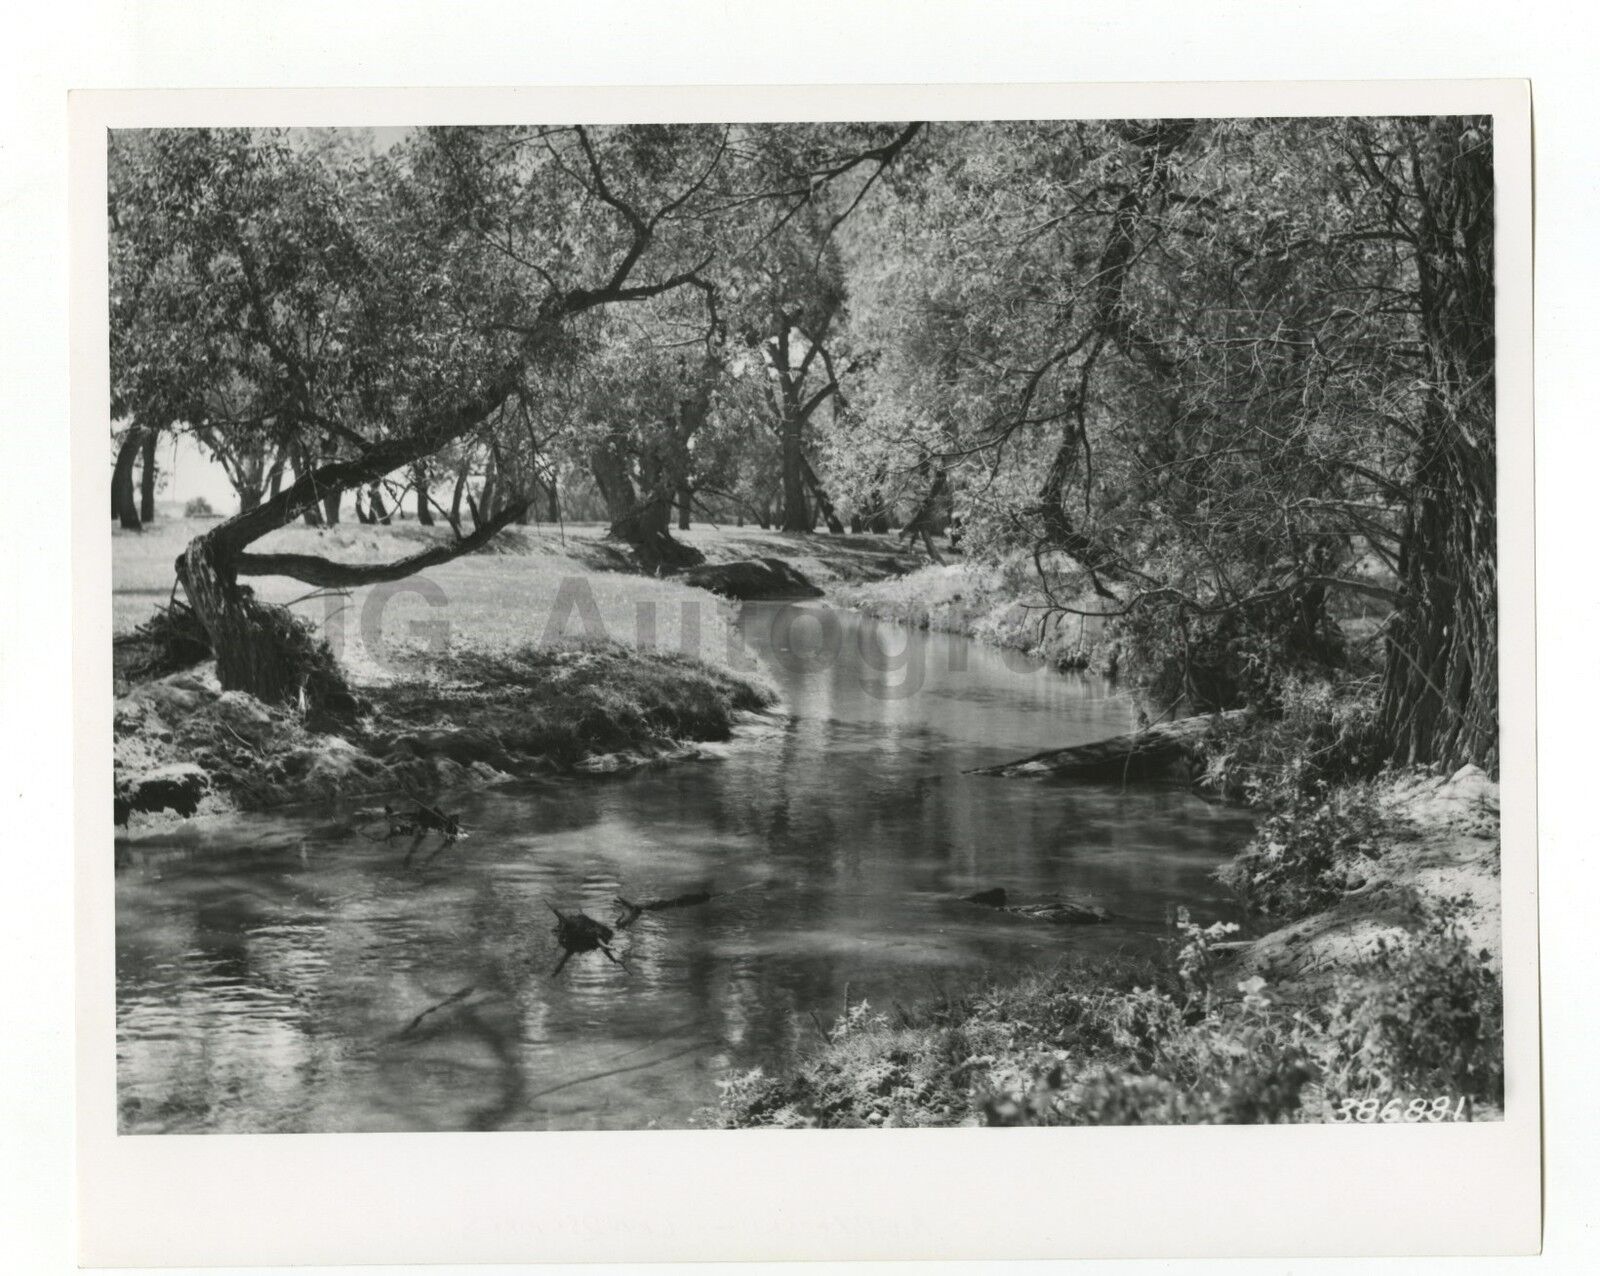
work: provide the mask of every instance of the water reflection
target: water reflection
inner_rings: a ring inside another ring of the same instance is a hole
[[[1228,909],[1208,870],[1237,846],[1247,821],[1177,792],[1001,780],[963,774],[975,766],[1126,730],[1129,707],[1094,678],[1063,676],[949,635],[921,633],[825,609],[748,605],[741,628],[793,714],[788,726],[732,749],[727,760],[477,795],[457,802],[472,835],[436,859],[401,869],[401,852],[350,833],[339,810],[243,819],[198,836],[123,846],[118,879],[119,1100],[124,1131],[421,1130],[683,1126],[716,1097],[716,1080],[731,1068],[781,1067],[839,1012],[846,992],[887,1008],[973,977],[1078,952],[1149,947],[1177,902],[1208,918]],[[708,889],[722,892],[708,904],[646,916],[617,938],[626,971],[590,953],[549,977],[557,955],[546,901],[609,920],[613,895],[644,899]],[[1118,915],[1111,926],[1057,929],[962,904],[954,897],[997,884],[1022,897],[1060,892],[1093,898]]]

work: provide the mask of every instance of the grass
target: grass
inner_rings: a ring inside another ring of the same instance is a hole
[[[766,709],[774,697],[765,684],[675,652],[638,649],[607,641],[528,646],[508,652],[456,654],[432,666],[429,677],[374,691],[385,731],[404,734],[410,729],[433,730],[452,723],[490,737],[508,754],[539,757],[564,768],[600,754],[677,741],[722,741],[730,736],[738,714]]]
[[[564,534],[549,527],[508,528],[485,552],[468,555],[396,584],[365,587],[295,603],[293,610],[318,630],[357,685],[381,685],[412,674],[420,664],[453,652],[507,652],[576,637],[642,649],[693,655],[714,666],[749,665],[730,623],[731,610],[706,593],[677,583],[616,570],[616,558],[602,542],[603,526],[570,525]],[[912,564],[916,557],[891,537],[796,536],[759,530],[699,526],[681,535],[714,562],[763,556],[782,557],[818,583],[881,576]],[[113,630],[125,634],[147,620],[173,592],[175,559],[189,540],[215,523],[209,519],[159,520],[139,534],[113,529]],[[298,525],[281,529],[254,545],[256,551],[310,553],[353,563],[376,563],[403,556],[449,535],[448,529],[407,522],[388,526],[348,524],[322,529]],[[261,577],[248,582],[265,601],[288,604],[312,591],[308,586],[285,577]]]
[[[1000,564],[966,561],[926,566],[894,579],[859,584],[839,590],[840,598],[870,614],[920,628],[959,633],[993,645],[1023,651],[1059,668],[1080,668],[1097,664],[1105,638],[1104,622],[1092,618],[1047,614],[1037,605],[1042,599],[1031,561],[1019,557]]]
[[[529,644],[579,637],[638,648],[685,653],[725,666],[739,650],[726,609],[708,594],[664,580],[595,570],[580,554],[597,536],[593,529],[571,535],[565,551],[557,534],[511,529],[492,550],[459,558],[402,582],[365,587],[295,603],[292,609],[318,629],[357,685],[384,685],[450,653],[512,652]],[[173,590],[173,559],[207,522],[187,519],[158,523],[142,533],[113,532],[113,631],[127,632],[148,618]],[[353,524],[323,530],[298,526],[278,530],[254,547],[262,552],[313,553],[351,563],[378,563],[408,554],[449,533],[408,523],[388,527]],[[265,601],[287,604],[313,591],[303,583],[282,577],[261,577],[248,582]]]
[[[510,529],[489,550],[460,558],[405,581],[307,597],[307,585],[271,576],[249,582],[263,600],[291,605],[330,646],[365,705],[357,722],[319,733],[290,706],[260,706],[270,721],[246,747],[227,722],[228,707],[203,679],[175,697],[160,687],[133,686],[117,732],[117,782],[172,762],[199,762],[224,806],[264,807],[340,793],[435,789],[585,764],[608,754],[616,764],[666,755],[691,742],[726,740],[741,712],[766,708],[775,698],[732,628],[733,607],[703,591],[665,580],[593,567],[608,556],[594,527],[567,537],[542,529]],[[211,524],[207,520],[173,519],[136,533],[113,532],[114,627],[124,635],[150,619],[172,594],[174,560],[188,540]],[[318,554],[348,562],[380,562],[403,556],[449,532],[406,524],[283,529],[260,542],[261,549]],[[723,537],[722,552],[738,558],[737,545]]]

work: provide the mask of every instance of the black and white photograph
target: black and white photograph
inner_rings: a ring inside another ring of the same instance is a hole
[[[1501,1122],[1507,1109],[1500,776],[1533,762],[1502,747],[1495,232],[1506,203],[1490,114],[1161,115],[1087,118],[116,127],[104,131],[108,418],[97,427],[110,504],[113,844],[95,851],[114,880],[115,1121],[120,1136],[1302,1124],[1435,1126]]]

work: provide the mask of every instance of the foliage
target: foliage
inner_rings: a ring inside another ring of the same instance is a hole
[[[1202,741],[1202,772],[1197,782],[1199,788],[1229,800],[1241,800],[1268,812],[1279,812],[1342,783],[1373,778],[1382,765],[1384,754],[1378,717],[1376,679],[1339,680],[1289,675],[1278,685],[1272,706],[1243,719],[1223,721]]]
[[[1364,883],[1371,863],[1382,850],[1384,836],[1393,832],[1400,817],[1383,811],[1377,800],[1378,786],[1368,782],[1316,789],[1265,820],[1243,852],[1220,871],[1219,876],[1236,891],[1250,910],[1285,918],[1297,918],[1324,909]]]
[[[901,199],[874,208],[853,237],[851,340],[875,350],[857,427],[829,439],[830,476],[914,487],[932,472],[944,475],[973,552],[996,559],[1021,551],[1039,565],[1032,602],[1070,614],[1089,610],[1118,624],[1127,668],[1148,679],[1154,698],[1198,708],[1270,704],[1283,677],[1326,675],[1348,659],[1329,613],[1348,595],[1401,604],[1385,672],[1385,743],[1418,758],[1493,760],[1484,686],[1492,679],[1493,617],[1491,361],[1492,298],[1485,267],[1493,220],[1486,188],[1489,140],[1486,120],[1304,120],[1004,122],[936,131]],[[1401,590],[1360,568],[1375,558]],[[1455,588],[1457,558],[1470,565],[1469,587]],[[1063,557],[1093,592],[1086,605]]]
[[[186,502],[183,515],[188,518],[211,518],[216,516],[216,512],[204,496],[195,496]]]
[[[1471,952],[1450,908],[1420,916],[1417,934],[1382,948],[1369,963],[1347,972],[1330,1007],[1307,1011],[1281,998],[1259,974],[1218,987],[1217,942],[1229,928],[1181,922],[1171,972],[1084,963],[1007,986],[992,987],[890,1018],[859,1003],[829,1031],[824,1046],[785,1079],[750,1070],[727,1080],[714,1121],[729,1126],[839,1127],[941,1125],[1222,1124],[1324,1121],[1346,1099],[1386,1101],[1450,1094],[1493,1106],[1502,1102],[1503,1074],[1498,977],[1486,954]]]
[[[1398,761],[1494,761],[1493,186],[1489,121],[1446,118],[422,128],[381,154],[359,135],[299,130],[155,130],[111,135],[112,406],[131,426],[193,432],[229,469],[246,511],[266,499],[273,516],[216,530],[246,543],[335,490],[402,473],[453,474],[479,524],[586,472],[615,534],[666,569],[693,559],[669,533],[670,513],[734,512],[799,532],[817,524],[956,528],[974,557],[1035,568],[1019,604],[1046,617],[1097,617],[1113,628],[1119,661],[1162,706],[1274,708],[1287,679],[1336,678],[1353,660],[1333,616],[1355,596],[1392,610],[1378,706],[1385,754]],[[292,469],[294,500],[270,501]]]
[[[115,635],[114,641],[115,664],[121,673],[134,680],[153,679],[188,668],[208,658],[212,654],[209,636],[190,608],[174,601],[171,605],[158,607],[150,617],[129,633]]]
[[[1382,1099],[1421,1094],[1457,1093],[1477,1102],[1503,1104],[1504,1076],[1502,983],[1500,971],[1487,950],[1473,946],[1463,920],[1471,901],[1448,899],[1430,906],[1413,900],[1411,910],[1417,929],[1404,937],[1383,937],[1362,981],[1346,975],[1338,984],[1329,1017],[1334,1061],[1326,1086],[1331,1093]]]

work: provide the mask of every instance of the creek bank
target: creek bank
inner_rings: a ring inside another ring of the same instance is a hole
[[[1385,832],[1361,865],[1361,882],[1331,906],[1245,941],[1226,939],[1232,926],[1201,926],[1180,913],[1170,961],[1070,961],[1052,970],[888,1015],[860,1002],[826,1030],[822,1048],[786,1076],[749,1071],[727,1079],[720,1106],[704,1118],[715,1126],[844,1127],[1170,1123],[1323,1122],[1358,1101],[1440,1104],[1476,1120],[1498,1119],[1503,1101],[1503,1036],[1500,1006],[1500,895],[1498,786],[1476,767],[1448,776],[1414,773],[1391,776],[1374,789]]]
[[[698,566],[687,571],[682,578],[685,583],[724,597],[740,601],[777,600],[820,597],[824,592],[793,566],[779,558],[767,557]]]
[[[351,726],[317,732],[291,707],[267,705],[241,692],[223,692],[210,663],[126,688],[114,706],[114,791],[119,824],[132,818],[141,830],[170,825],[174,820],[347,796],[478,787],[551,772],[615,771],[653,761],[694,755],[704,745],[727,740],[741,723],[760,720],[775,698],[763,684],[679,654],[627,648],[613,643],[529,647],[501,655],[456,656],[415,679],[361,688],[358,716]]]
[[[952,633],[1032,656],[1057,669],[1092,669],[1114,676],[1119,655],[1117,645],[1108,639],[1105,620],[1090,616],[1047,615],[1028,601],[1040,595],[1031,560],[1012,559],[996,564],[971,560],[925,565],[894,578],[853,582],[835,591],[840,601],[876,618],[895,621],[913,628]],[[1066,600],[1093,611],[1091,598]]]

